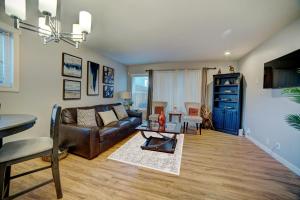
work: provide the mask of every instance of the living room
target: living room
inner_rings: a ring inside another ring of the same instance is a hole
[[[277,71],[269,80],[268,67],[276,63],[300,63],[300,0],[230,0],[222,1],[212,0],[118,1],[42,0],[0,0],[0,141],[0,199],[208,199],[300,199],[300,150],[299,89],[300,85],[299,66],[285,67],[295,71]]]

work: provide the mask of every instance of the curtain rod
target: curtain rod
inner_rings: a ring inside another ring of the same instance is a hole
[[[146,69],[145,71],[147,72],[151,70],[154,71],[170,71],[185,70],[199,70],[202,68],[198,69]],[[216,67],[212,68],[208,68],[205,67],[201,69],[205,69],[212,70],[218,69]]]

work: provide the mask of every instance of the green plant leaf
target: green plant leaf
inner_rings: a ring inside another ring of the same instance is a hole
[[[300,87],[296,87],[294,88],[287,88],[282,91],[282,95],[283,94],[287,95],[290,99],[291,100],[295,102],[300,104]]]
[[[291,126],[300,131],[300,114],[290,114],[286,116],[286,122]]]

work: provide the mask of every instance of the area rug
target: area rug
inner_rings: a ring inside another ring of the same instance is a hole
[[[137,133],[136,135],[109,156],[108,159],[109,159],[129,164],[141,167],[143,167],[167,173],[173,174],[179,176],[180,172],[181,161],[183,145],[184,137],[183,133],[177,136],[177,143],[176,148],[174,154],[160,152],[145,150],[141,150],[141,145],[145,143],[145,138],[142,137],[141,133]],[[145,136],[149,136],[151,135],[157,137],[159,136],[155,133],[149,132],[145,132]],[[170,136],[168,133],[166,136]]]

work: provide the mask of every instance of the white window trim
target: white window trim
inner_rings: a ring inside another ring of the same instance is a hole
[[[0,22],[0,28],[13,34],[14,44],[14,67],[14,73],[13,75],[14,79],[12,87],[1,87],[0,85],[0,92],[19,92],[20,78],[20,47],[20,31],[19,31],[8,25],[4,23]]]

